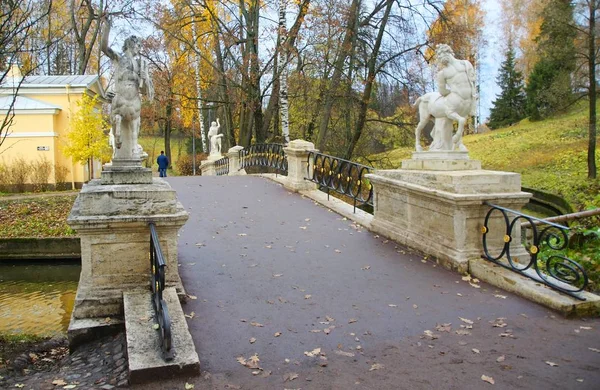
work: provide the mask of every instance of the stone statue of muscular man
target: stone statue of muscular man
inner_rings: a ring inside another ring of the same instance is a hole
[[[145,94],[151,101],[154,97],[153,84],[148,72],[148,63],[140,57],[141,39],[136,36],[131,36],[125,40],[123,47],[123,54],[119,55],[108,46],[108,40],[111,24],[108,19],[103,18],[105,27],[101,39],[101,50],[111,59],[114,70],[114,85],[115,95],[112,100],[111,112],[110,116],[112,124],[111,135],[110,139],[113,147],[113,159],[130,160],[139,160],[147,157],[138,143],[138,138],[140,129],[141,93]]]

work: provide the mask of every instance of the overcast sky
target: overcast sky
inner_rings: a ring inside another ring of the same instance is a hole
[[[481,117],[483,123],[489,116],[490,109],[493,101],[500,92],[500,90],[496,83],[497,72],[504,56],[502,43],[503,37],[499,27],[500,7],[497,0],[482,0],[481,3],[483,8],[486,13],[484,27],[484,35],[488,43],[481,62],[480,78],[481,82],[480,91]]]

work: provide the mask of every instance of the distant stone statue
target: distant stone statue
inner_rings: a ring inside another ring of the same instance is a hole
[[[131,36],[125,40],[123,47],[123,54],[119,56],[108,45],[108,40],[111,24],[108,19],[103,18],[105,26],[101,40],[101,50],[111,59],[114,69],[114,85],[115,95],[112,100],[111,112],[112,134],[114,138],[113,145],[113,158],[126,159],[139,159],[146,156],[138,142],[140,126],[140,120],[141,102],[140,93],[145,94],[151,101],[154,97],[153,84],[148,72],[148,63],[140,57],[141,39],[136,36]]]
[[[475,70],[469,61],[456,59],[452,50],[448,45],[441,44],[436,47],[436,55],[440,70],[437,75],[436,79],[439,91],[426,94],[417,99],[415,105],[418,105],[420,119],[415,132],[416,140],[416,151],[423,151],[420,142],[421,132],[430,120],[434,119],[434,127],[432,131],[433,142],[430,146],[429,151],[450,151],[455,150],[468,151],[462,142],[462,137],[467,119],[469,115],[474,115],[478,96],[476,91],[475,80]],[[453,135],[453,122],[458,122],[456,134]]]
[[[220,125],[218,117],[217,120],[212,122],[208,132],[208,136],[210,143],[210,155],[221,155],[221,139],[223,136],[223,134],[219,134]]]

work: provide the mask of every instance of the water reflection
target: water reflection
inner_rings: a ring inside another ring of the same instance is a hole
[[[18,334],[22,333],[43,336],[50,336],[66,332],[68,327],[76,293],[81,268],[79,263],[69,262],[57,262],[53,261],[40,263],[21,262],[15,263],[0,263],[0,333]]]

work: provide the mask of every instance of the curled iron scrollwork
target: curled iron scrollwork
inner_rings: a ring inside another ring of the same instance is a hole
[[[277,174],[287,175],[288,169],[288,161],[283,149],[285,145],[268,143],[262,144],[254,144],[246,148],[239,151],[240,164],[240,168],[258,167],[274,169]]]
[[[364,205],[373,206],[373,187],[369,180],[364,177],[373,169],[367,166],[332,156],[316,152],[310,152],[308,156],[307,167],[307,174],[305,179],[314,182],[322,188],[326,190],[327,194],[332,191],[351,199],[355,209],[358,205]]]
[[[520,274],[580,300],[586,300],[578,294],[588,285],[588,277],[583,267],[575,261],[565,256],[563,252],[568,246],[569,237],[568,233],[569,228],[524,214],[514,210],[487,203],[490,209],[486,215],[482,229],[482,237],[484,253],[482,257],[496,264]],[[490,233],[495,233],[495,243],[490,237]],[[492,226],[501,231],[491,232]],[[523,250],[528,256],[523,256]],[[522,252],[517,254],[513,252]]]

